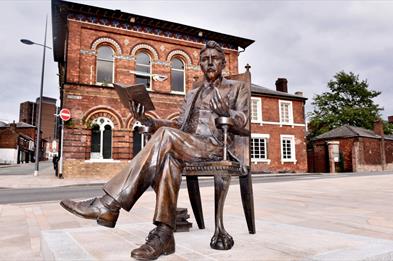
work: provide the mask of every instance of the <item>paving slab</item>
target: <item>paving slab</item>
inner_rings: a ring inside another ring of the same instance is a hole
[[[366,261],[393,260],[393,241],[342,233],[287,224],[269,222],[261,220],[256,220],[257,234],[250,235],[240,224],[243,220],[242,216],[232,216],[226,218],[226,224],[235,241],[234,247],[227,251],[219,251],[211,249],[209,245],[210,239],[213,233],[213,224],[209,224],[205,230],[193,229],[189,232],[183,232],[175,233],[176,247],[175,254],[160,258],[164,260],[270,260],[335,261],[339,260]],[[130,260],[130,251],[142,244],[145,237],[149,230],[153,228],[152,223],[138,223],[134,224],[123,224],[114,229],[110,229],[98,227],[43,231],[41,235],[41,254],[45,260]]]
[[[224,221],[227,229],[234,236],[235,245],[232,250],[223,252],[210,249],[209,244],[214,222],[214,187],[201,187],[201,193],[206,230],[199,230],[193,227],[191,233],[176,233],[177,254],[168,256],[163,260],[210,260],[227,258],[241,260],[353,260],[344,255],[351,254],[354,259],[358,256],[364,260],[393,260],[389,254],[393,237],[393,205],[390,201],[393,197],[393,175],[353,177],[339,179],[316,179],[254,184],[255,215],[257,220],[257,235],[249,235],[243,213],[239,185],[231,184],[224,209]],[[98,229],[97,235],[116,241],[119,237],[125,239],[123,248],[110,251],[125,259],[129,260],[130,250],[143,243],[147,233],[154,227],[151,223],[155,204],[155,192],[147,191],[138,201],[129,213],[122,211],[115,229],[100,228],[93,220],[81,219],[62,209],[58,202],[43,202],[0,205],[0,260],[21,261],[42,260],[47,259],[40,250],[49,246],[41,245],[42,230],[46,232],[79,229]],[[195,220],[192,213],[186,189],[181,189],[178,200],[178,206],[187,208],[191,215],[190,220],[195,226]],[[93,250],[100,241],[90,243],[86,253],[94,259],[106,260],[104,250],[92,255]],[[77,233],[71,242],[89,241],[83,234]],[[239,250],[243,244],[250,244],[255,247],[246,251]],[[352,252],[345,248],[346,240],[351,243]],[[57,242],[54,246],[62,246],[66,249],[65,243]],[[88,255],[80,258],[88,260]],[[114,236],[107,233],[116,233]]]

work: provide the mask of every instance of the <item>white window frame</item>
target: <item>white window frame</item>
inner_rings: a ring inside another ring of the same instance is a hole
[[[147,52],[143,50],[139,52],[135,55],[135,76],[149,76],[150,78],[150,82],[149,86],[147,86],[146,90],[151,91],[152,91],[152,85],[153,81],[152,72],[152,59],[151,55]],[[138,64],[136,58],[137,55],[139,54],[142,53],[146,54],[149,58],[150,62],[149,66],[149,73],[147,74],[148,73],[139,72],[136,70],[136,66],[148,67],[147,65],[142,64]]]
[[[100,130],[100,152],[90,152],[90,160],[96,160],[101,161],[101,160],[105,161],[112,160],[113,152],[113,135],[114,125],[112,121],[108,118],[104,117],[97,117],[92,123],[92,125],[98,125]],[[104,145],[103,138],[103,134],[106,125],[112,126],[110,127],[112,128],[111,131],[112,136],[111,139],[112,142],[111,147],[111,155],[109,159],[104,159],[103,156],[103,143]],[[101,123],[101,119],[105,120],[103,121],[105,122]]]
[[[297,163],[296,156],[295,136],[296,135],[280,135],[280,141],[281,159],[281,163],[288,162]],[[291,158],[289,159],[284,159],[284,154],[283,141],[285,140],[290,140],[291,144]]]
[[[98,69],[98,60],[107,61],[111,61],[112,63],[112,79],[114,83],[115,81],[115,51],[112,46],[108,45],[101,45],[97,48],[96,55],[96,85],[103,86],[108,86],[113,87],[113,83],[109,83],[99,82],[97,81]],[[113,59],[112,60],[100,59],[98,57],[98,49],[104,47],[108,47],[112,49],[112,55]]]
[[[176,59],[180,60],[183,64],[184,68],[183,70],[179,69],[176,69],[172,68],[172,64],[170,68],[171,70],[171,78],[172,76],[172,70],[182,72],[183,74],[183,92],[175,91],[172,90],[172,85],[170,86],[171,88],[171,93],[176,94],[180,94],[185,95],[186,93],[186,64],[183,59],[182,59],[178,57],[172,57],[171,61],[169,62],[172,62],[172,59]]]
[[[259,97],[251,97],[251,123],[257,123],[262,124],[262,99]],[[254,100],[257,104],[257,111],[255,112],[257,116],[257,120],[253,119],[252,114],[254,112],[253,109],[253,104]]]
[[[294,125],[293,116],[293,106],[292,101],[283,100],[279,100],[279,110],[280,122],[280,126],[285,125]],[[284,104],[288,104],[288,122],[284,121],[283,122],[282,105]]]
[[[268,134],[252,133],[251,135],[251,139],[255,138],[264,139],[265,139],[265,157],[264,159],[256,158],[251,158],[251,162],[255,163],[262,162],[270,164],[271,160],[268,157],[268,140],[270,139],[270,135]],[[250,158],[251,156],[251,149],[252,149],[250,145]]]

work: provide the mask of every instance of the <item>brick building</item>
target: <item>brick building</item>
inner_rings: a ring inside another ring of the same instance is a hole
[[[59,66],[61,108],[70,108],[72,117],[64,126],[63,171],[64,176],[96,175],[111,176],[126,166],[128,161],[143,147],[143,138],[135,132],[135,123],[128,110],[119,102],[118,97],[113,88],[112,82],[127,84],[146,83],[156,110],[148,113],[148,117],[175,120],[186,92],[192,88],[192,83],[203,75],[199,67],[199,51],[207,40],[214,40],[220,43],[224,48],[227,64],[224,74],[238,74],[238,49],[246,49],[254,41],[242,38],[175,23],[97,7],[56,0],[52,2],[52,14],[54,57]],[[285,131],[288,137],[282,137],[286,146],[286,157],[291,157],[280,162],[281,167],[275,162],[278,157],[273,143],[264,142],[269,145],[268,162],[259,161],[254,167],[259,168],[267,164],[272,171],[286,167],[296,170],[305,170],[299,144],[304,143],[304,134],[296,124],[304,124],[303,106],[305,98],[283,92],[273,94],[264,92],[259,86],[257,96],[262,97],[263,125],[272,129],[261,133],[271,135],[271,141],[278,142],[273,126]],[[280,124],[279,115],[280,100],[288,102],[292,121]],[[269,98],[272,104],[276,101],[276,116],[269,116]],[[292,139],[290,135],[299,135],[299,139]],[[258,145],[258,153],[262,148]],[[296,144],[296,159],[294,154]]]
[[[48,97],[43,97],[42,102],[42,107],[43,105],[42,111],[41,122],[42,138],[50,142],[57,138],[57,118],[55,115],[57,112],[56,99]],[[36,98],[36,102],[27,101],[20,104],[19,121],[32,125],[36,126],[36,123],[38,119],[39,107],[40,102],[40,98]]]
[[[307,99],[303,97],[302,92],[295,92],[295,94],[289,94],[287,82],[286,78],[279,78],[276,82],[276,90],[271,89],[252,84],[252,93],[251,138],[251,159],[253,172],[307,172],[307,158],[305,136],[305,103]]]
[[[372,171],[393,170],[393,135],[383,135],[383,128],[381,122],[377,122],[373,130],[369,130],[362,128],[346,125],[339,127],[314,138],[308,151],[309,163],[309,172],[329,172],[330,165],[328,151],[328,142],[334,142],[337,147],[334,152],[335,154],[335,170],[341,172],[357,172]]]
[[[19,122],[22,122],[35,126],[36,122],[36,115],[37,117],[36,110],[36,104],[35,102],[27,101],[26,102],[20,103],[19,120]]]
[[[12,123],[8,124],[0,121],[0,164],[13,164],[26,163],[34,161],[34,146],[36,129],[35,126],[22,122],[16,123]],[[42,140],[41,149],[41,153],[43,152],[44,142]]]

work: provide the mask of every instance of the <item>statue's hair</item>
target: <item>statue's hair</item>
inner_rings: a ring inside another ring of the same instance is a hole
[[[200,55],[205,51],[208,49],[215,49],[221,54],[223,59],[225,60],[225,55],[224,51],[220,45],[216,42],[212,40],[208,41],[207,41],[205,45],[200,51]]]

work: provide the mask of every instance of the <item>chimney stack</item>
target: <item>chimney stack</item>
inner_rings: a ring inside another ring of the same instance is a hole
[[[374,122],[374,126],[373,130],[375,133],[376,134],[382,137],[384,136],[383,125],[383,121],[380,119],[379,119]]]
[[[10,124],[9,127],[10,125],[10,130],[14,132],[16,131],[16,124],[14,120],[12,124],[11,122]]]
[[[388,122],[391,124],[393,124],[393,115],[389,116],[388,117]]]
[[[282,92],[288,93],[288,88],[287,84],[288,82],[286,78],[278,78],[275,83],[276,86],[276,90]]]
[[[302,96],[303,98],[303,92],[299,91],[296,91],[294,94],[298,96]]]

